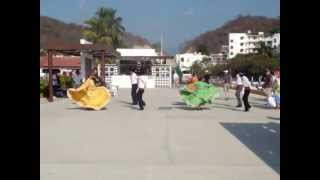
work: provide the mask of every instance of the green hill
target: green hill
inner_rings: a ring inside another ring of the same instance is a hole
[[[56,19],[44,16],[40,16],[40,47],[42,47],[44,43],[48,42],[52,39],[60,41],[68,42],[73,43],[79,43],[80,39],[82,36],[82,31],[84,28],[84,26],[79,25],[72,23],[68,24]],[[143,38],[133,34],[129,32],[125,32],[123,37],[125,45],[124,47],[128,47],[130,48],[138,46],[141,47],[151,47],[151,43],[147,40]]]
[[[180,50],[182,52],[195,51],[197,47],[205,45],[208,49],[210,53],[215,53],[219,52],[222,45],[228,45],[228,34],[232,32],[235,33],[246,32],[251,29],[252,33],[263,32],[268,33],[276,29],[280,29],[280,18],[271,18],[260,16],[238,16],[237,18],[226,23],[221,27],[211,31],[206,32],[200,35],[192,40],[185,42]]]

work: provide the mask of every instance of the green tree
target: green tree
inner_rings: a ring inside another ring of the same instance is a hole
[[[258,53],[257,54],[271,58],[275,56],[275,51],[272,47],[268,46],[263,42],[260,42],[258,47],[257,49]]]
[[[161,43],[160,42],[156,42],[151,45],[152,47],[153,48],[158,52],[162,51],[161,50]]]
[[[200,61],[195,61],[190,68],[191,72],[194,73],[198,74],[199,75],[203,74],[204,70],[203,66]]]
[[[47,55],[47,51],[43,49],[40,49],[40,56],[44,56]]]
[[[271,35],[278,33],[280,33],[280,28],[273,28],[270,32]]]
[[[209,55],[209,51],[206,45],[204,44],[199,44],[198,46],[197,44],[196,51],[199,52],[200,52],[205,55]]]
[[[95,16],[85,22],[85,24],[89,27],[84,30],[83,34],[86,39],[94,43],[99,43],[111,46],[115,49],[121,45],[122,45],[122,37],[125,30],[124,26],[122,24],[122,19],[123,18],[115,16],[117,11],[115,9],[102,7],[96,12]]]

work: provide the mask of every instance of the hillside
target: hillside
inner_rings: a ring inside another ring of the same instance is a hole
[[[180,51],[184,52],[193,51],[200,45],[206,45],[210,53],[215,53],[219,52],[222,45],[227,45],[228,41],[228,33],[234,32],[235,33],[246,32],[250,30],[254,33],[260,32],[260,31],[264,32],[268,34],[271,30],[276,29],[280,29],[280,19],[276,18],[271,18],[259,16],[238,16],[237,18],[226,23],[221,27],[211,31],[202,34],[192,40],[185,42]]]
[[[50,17],[40,16],[40,47],[51,39],[73,43],[79,43],[80,38],[82,37],[81,33],[84,28],[83,26],[71,23],[69,24],[63,22]],[[133,34],[129,32],[125,32],[123,38],[125,43],[125,47],[151,47],[151,43],[147,40],[143,38]]]

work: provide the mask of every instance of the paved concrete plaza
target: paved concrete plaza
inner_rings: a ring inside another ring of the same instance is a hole
[[[140,111],[130,105],[130,89],[121,89],[118,96],[113,98],[105,110],[98,111],[84,110],[66,99],[57,99],[53,104],[40,100],[41,128],[41,180],[48,180],[275,180],[280,179],[280,111],[266,108],[264,97],[253,95],[249,98],[252,108],[250,112],[245,112],[241,109],[235,108],[236,103],[234,92],[230,92],[231,100],[217,99],[214,104],[209,105],[203,110],[193,110],[185,106],[179,97],[177,89],[147,89],[144,96],[147,105],[144,111]]]

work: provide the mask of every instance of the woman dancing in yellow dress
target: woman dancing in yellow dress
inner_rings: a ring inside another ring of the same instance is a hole
[[[97,78],[96,74],[93,73],[79,88],[73,89],[75,88],[68,89],[67,94],[70,100],[71,100],[77,103],[80,107],[93,109],[96,110],[100,110],[106,106],[110,101],[111,99],[111,95],[109,91],[106,87],[102,86],[96,86]]]

